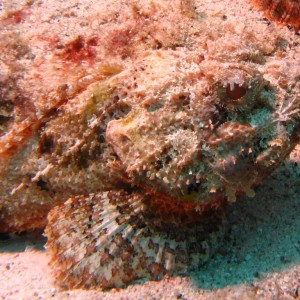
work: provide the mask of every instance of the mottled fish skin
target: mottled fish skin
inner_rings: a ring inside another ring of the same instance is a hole
[[[265,16],[271,21],[275,21],[279,24],[288,25],[292,26],[297,32],[300,28],[300,0],[251,0],[251,2],[254,6],[254,7],[259,9],[263,11]]]
[[[190,213],[184,212],[171,216],[171,212],[165,214],[157,207],[157,213],[154,213],[153,200],[150,195],[143,195],[139,193],[128,193],[120,190],[100,193],[87,196],[81,196],[68,200],[65,204],[52,210],[49,216],[49,225],[46,230],[49,241],[47,245],[51,250],[53,263],[57,279],[65,284],[70,288],[90,288],[96,286],[104,288],[123,287],[142,279],[160,280],[166,275],[179,274],[185,274],[189,266],[196,269],[208,260],[222,241],[226,226],[223,214],[208,214],[203,218],[196,218],[195,212]],[[164,219],[164,224],[157,224],[157,220]]]
[[[157,280],[167,275],[184,274],[191,268],[196,268],[207,261],[219,246],[226,231],[226,221],[222,209],[226,203],[235,201],[237,195],[244,193],[253,197],[253,188],[283,160],[299,139],[299,93],[290,94],[287,103],[281,102],[285,94],[285,90],[267,81],[268,76],[276,76],[278,65],[257,63],[254,56],[254,62],[246,62],[236,57],[219,57],[215,55],[194,64],[194,54],[168,51],[153,51],[133,67],[118,74],[109,80],[122,90],[125,85],[124,81],[132,78],[136,86],[128,97],[122,99],[119,105],[127,104],[131,109],[126,115],[107,121],[105,140],[116,155],[113,164],[118,172],[114,173],[117,182],[130,185],[124,190],[118,190],[70,199],[66,204],[53,210],[49,216],[49,224],[46,229],[48,240],[47,246],[52,254],[52,264],[58,278],[70,288],[98,286],[104,288],[123,287],[140,279]],[[139,87],[145,78],[143,74],[147,74],[151,90],[143,91],[143,98]],[[215,51],[211,45],[208,56]],[[248,52],[246,45],[242,51]],[[114,107],[118,112],[117,101]]]
[[[48,99],[51,105],[35,118],[5,126],[12,129],[0,138],[0,175],[7,180],[0,183],[0,231],[13,231],[43,227],[50,209],[46,231],[52,267],[60,283],[70,288],[89,287],[109,288],[126,286],[142,279],[158,280],[166,276],[181,274],[206,262],[220,246],[226,232],[226,217],[223,210],[226,205],[235,201],[241,193],[253,197],[255,187],[283,161],[300,140],[300,84],[299,37],[287,28],[265,23],[260,14],[243,3],[236,12],[232,10],[213,12],[210,1],[171,1],[154,1],[144,7],[142,2],[123,1],[114,5],[122,6],[121,14],[112,20],[115,27],[98,46],[102,62],[73,85],[66,83]],[[125,24],[117,22],[123,15],[127,18]],[[240,19],[237,12],[249,8]]]

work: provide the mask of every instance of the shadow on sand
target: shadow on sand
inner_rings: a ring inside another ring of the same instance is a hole
[[[41,230],[37,230],[35,231],[30,232],[10,233],[12,234],[4,233],[0,233],[0,253],[9,252],[11,253],[16,252],[23,252],[29,250],[35,249],[36,250],[45,250],[44,246],[46,242],[46,237],[43,236],[43,231]]]
[[[263,278],[270,272],[283,270],[300,262],[300,165],[290,159],[284,163],[266,180],[262,186],[256,188],[256,196],[251,199],[243,197],[228,209],[230,227],[228,235],[220,250],[210,262],[191,274],[191,278],[195,286],[199,288],[210,289],[221,288],[230,285],[235,285],[243,283],[250,283],[255,280]]]

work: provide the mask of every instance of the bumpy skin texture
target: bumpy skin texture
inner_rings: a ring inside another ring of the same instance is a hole
[[[69,200],[66,204],[53,210],[50,214],[46,232],[58,278],[70,287],[89,287],[94,285],[106,288],[121,287],[142,278],[158,279],[165,275],[184,273],[189,266],[196,267],[207,261],[222,239],[225,229],[225,223],[220,210],[224,203],[235,201],[238,194],[245,193],[251,197],[254,193],[253,188],[285,158],[299,138],[298,108],[299,104],[299,83],[296,79],[289,95],[282,87],[273,85],[267,78],[278,74],[278,64],[268,63],[244,62],[241,58],[225,56],[201,60],[195,53],[186,54],[182,51],[152,51],[143,59],[135,63],[133,67],[123,71],[97,86],[92,97],[94,106],[103,101],[103,92],[107,89],[115,91],[110,97],[115,100],[99,118],[96,114],[87,122],[94,133],[105,127],[105,138],[101,147],[111,155],[105,162],[110,175],[122,189]],[[84,115],[99,111],[87,105]],[[86,139],[91,135],[85,130]],[[208,57],[214,48],[208,50]],[[207,213],[214,213],[214,217]]]
[[[263,11],[265,15],[269,20],[278,22],[280,24],[284,24],[291,25],[297,32],[300,28],[300,0],[252,0],[253,5]]]
[[[139,279],[148,278],[155,280],[161,279],[165,275],[185,272],[189,266],[197,267],[209,259],[220,243],[226,227],[222,214],[205,215],[204,221],[200,219],[198,214],[193,211],[184,211],[173,213],[171,209],[166,214],[154,200],[149,196],[138,193],[128,193],[124,191],[111,191],[102,193],[72,198],[65,203],[63,207],[57,207],[51,212],[46,233],[49,239],[49,245],[56,262],[63,266],[56,269],[56,277],[62,282],[67,283],[68,287],[74,288],[79,287],[89,288],[95,286],[100,286],[106,288],[123,287]]]
[[[1,187],[1,231],[8,231],[44,227],[45,217],[51,207],[60,204],[50,212],[46,232],[54,269],[61,282],[69,287],[121,287],[142,278],[158,279],[164,276],[184,272],[190,267],[197,267],[207,261],[220,244],[225,231],[225,223],[222,208],[226,203],[235,201],[239,194],[254,195],[253,187],[261,182],[290,152],[299,140],[300,70],[298,43],[289,43],[291,38],[300,39],[291,32],[253,20],[249,8],[249,23],[209,12],[209,5],[203,16],[202,5],[187,1],[171,6],[165,1],[146,6],[126,4],[121,11],[132,18],[129,28],[118,29],[118,38],[112,36],[98,48],[105,54],[92,75],[77,79],[79,84],[61,86],[49,100],[50,106],[27,121],[6,125],[7,132],[0,141],[1,175],[8,177]]]

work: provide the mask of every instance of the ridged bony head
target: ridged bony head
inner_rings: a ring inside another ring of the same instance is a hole
[[[133,93],[132,109],[126,117],[109,121],[105,137],[118,156],[128,176],[133,183],[147,190],[168,195],[201,206],[225,197],[229,201],[234,201],[237,194],[244,193],[250,196],[254,194],[252,187],[261,181],[287,154],[294,143],[297,125],[299,98],[295,92],[273,85],[269,78],[277,76],[272,70],[272,65],[244,61],[230,62],[220,60],[202,59],[195,63],[188,61],[188,57],[174,57],[170,54],[154,53],[142,62],[143,73],[133,72],[137,87],[144,74],[147,74],[152,91],[136,89]],[[291,113],[284,116],[284,110]],[[175,76],[174,68],[178,71]],[[139,97],[138,102],[135,97]]]

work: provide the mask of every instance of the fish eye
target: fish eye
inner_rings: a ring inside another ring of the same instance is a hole
[[[243,97],[246,93],[247,92],[245,88],[236,83],[232,84],[227,84],[226,89],[226,93],[227,97],[231,99],[232,100],[237,100]]]
[[[220,77],[216,79],[218,79],[218,89],[217,91],[219,100],[219,105],[225,108],[230,111],[250,111],[257,102],[264,82],[262,75],[257,72],[255,74],[252,70],[248,70],[233,68],[223,70]]]

